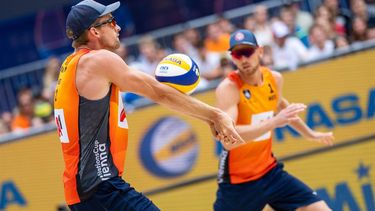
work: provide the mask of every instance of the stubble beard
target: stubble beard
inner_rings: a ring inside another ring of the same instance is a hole
[[[256,66],[247,68],[250,70],[242,71],[246,76],[253,76],[256,72],[260,65],[259,62]]]

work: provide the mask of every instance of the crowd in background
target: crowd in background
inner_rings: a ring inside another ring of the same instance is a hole
[[[135,57],[123,43],[116,52],[127,64],[136,69],[152,75],[157,65],[162,58],[171,53],[183,53],[188,55],[198,64],[202,79],[198,89],[205,89],[211,81],[219,80],[235,69],[230,60],[230,56],[228,52],[230,33],[239,28],[248,29],[256,35],[259,45],[263,46],[264,52],[262,59],[262,64],[276,70],[295,70],[299,64],[316,60],[329,56],[335,51],[346,50],[349,45],[375,38],[375,7],[374,2],[367,2],[363,0],[350,0],[350,10],[340,7],[337,0],[323,0],[322,4],[312,13],[301,10],[297,1],[280,7],[277,15],[270,17],[267,7],[258,5],[250,16],[244,18],[240,24],[236,24],[223,17],[219,17],[217,21],[206,26],[203,30],[196,28],[190,28],[180,33],[174,35],[170,46],[162,45],[150,35],[146,35],[139,39],[138,44],[139,55]],[[21,133],[31,127],[37,127],[54,121],[53,114],[53,100],[54,90],[61,62],[58,58],[54,57],[49,59],[45,69],[43,81],[43,89],[36,92],[28,88],[22,88],[17,95],[18,105],[14,110],[3,112],[0,117],[0,134],[11,132]],[[129,108],[136,101],[141,97],[131,93],[124,93],[123,98]]]

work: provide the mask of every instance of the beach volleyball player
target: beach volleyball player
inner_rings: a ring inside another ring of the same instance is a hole
[[[119,7],[120,3],[116,2],[107,6],[103,5],[92,0],[85,0],[72,7],[66,19],[67,34],[70,39],[75,50],[73,54],[69,55],[63,63],[60,72],[54,100],[55,118],[59,137],[61,142],[65,167],[63,178],[66,202],[71,210],[159,210],[152,202],[143,195],[135,190],[121,178],[123,172],[127,146],[128,124],[126,120],[126,114],[118,91],[129,91],[146,97],[167,107],[202,120],[208,123],[214,135],[229,146],[243,141],[234,128],[234,122],[227,114],[216,108],[212,107],[159,82],[147,74],[132,69],[117,55],[112,52],[120,46],[119,35],[120,28],[111,13]]]
[[[230,74],[227,78],[223,80],[216,90],[217,106],[229,114],[237,124],[236,129],[247,143],[236,148],[228,147],[221,153],[218,177],[219,185],[214,210],[219,211],[235,210],[240,211],[255,211],[262,210],[268,203],[274,210],[296,210],[300,211],[317,210],[321,211],[330,210],[326,203],[319,198],[314,191],[302,182],[283,170],[283,164],[277,161],[272,152],[272,129],[289,124],[307,139],[331,145],[334,138],[331,132],[323,133],[312,130],[296,115],[301,111],[298,104],[290,104],[282,95],[283,78],[281,74],[260,65],[260,60],[263,50],[258,44],[256,38],[253,33],[247,30],[238,30],[230,36],[230,51],[232,58],[238,69]]]

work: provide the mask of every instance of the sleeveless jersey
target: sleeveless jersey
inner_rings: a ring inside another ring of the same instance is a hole
[[[258,179],[272,169],[276,164],[276,160],[273,156],[272,151],[272,137],[271,130],[253,140],[246,140],[251,141],[244,145],[229,151],[223,150],[220,156],[218,179],[219,183],[226,183],[237,184]],[[263,121],[272,118],[276,111],[279,97],[278,95],[276,83],[269,69],[265,67],[261,67],[261,71],[263,79],[262,85],[258,86],[252,86],[243,82],[240,77],[238,72],[233,72],[227,76],[231,81],[235,82],[238,88],[240,97],[240,101],[238,104],[238,116],[236,124],[239,125],[249,125],[258,124]]]
[[[58,134],[62,145],[62,149],[65,167],[63,178],[66,201],[68,205],[78,203],[90,197],[99,183],[113,177],[121,176],[123,172],[128,138],[128,125],[124,108],[118,87],[112,84],[108,93],[104,98],[97,100],[88,100],[78,94],[75,80],[78,62],[82,55],[91,51],[87,49],[82,49],[67,57],[61,67],[54,98],[54,111]]]

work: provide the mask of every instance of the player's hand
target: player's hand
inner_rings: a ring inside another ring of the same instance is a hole
[[[312,136],[308,138],[309,140],[314,141],[328,145],[330,145],[330,146],[334,144],[333,142],[335,138],[332,132],[321,132],[313,131],[311,135]]]
[[[292,103],[278,113],[274,118],[274,123],[276,127],[282,127],[287,125],[295,121],[298,121],[299,119],[298,114],[302,112],[306,109],[306,105],[299,103]]]
[[[215,135],[214,133],[216,133],[216,139],[220,140],[220,141],[223,145],[224,148],[228,150],[238,146],[246,143],[240,136],[235,129],[235,124],[229,115],[221,111],[220,111],[218,117],[217,115],[217,119],[213,121],[213,125],[210,124],[212,133]],[[215,132],[212,131],[217,131]]]

